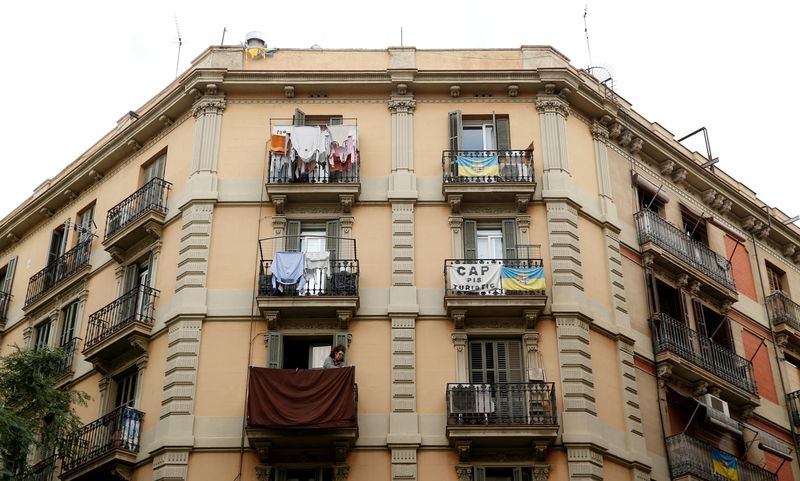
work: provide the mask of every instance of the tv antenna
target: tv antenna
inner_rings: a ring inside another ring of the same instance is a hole
[[[583,16],[585,36],[586,40],[589,63],[591,67],[593,64],[591,54],[589,38],[588,29],[587,19],[588,15],[588,4],[585,4],[584,14]]]
[[[173,14],[176,28],[178,44],[178,48],[176,66],[175,76],[177,79],[180,60],[180,55],[182,44],[182,38],[179,27],[177,16],[176,14]]]

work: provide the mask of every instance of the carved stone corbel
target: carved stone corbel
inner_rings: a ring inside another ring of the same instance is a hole
[[[610,139],[614,140],[618,138],[622,133],[623,128],[621,124],[616,122],[609,127],[608,135]]]
[[[450,206],[452,214],[460,214],[462,205],[462,200],[463,196],[459,194],[452,194],[447,196],[447,200]]]
[[[528,208],[531,198],[531,194],[516,194],[515,198],[515,202],[517,207],[517,212],[522,214],[527,213]]]
[[[699,294],[701,286],[700,282],[696,280],[691,280],[688,285],[687,290],[692,297],[697,297]]]
[[[523,317],[526,329],[535,329],[537,321],[539,316],[540,310],[534,309],[524,309],[523,312]]]
[[[467,313],[467,310],[452,310],[450,316],[453,320],[455,329],[464,329],[465,322]]]
[[[745,421],[749,419],[753,415],[755,408],[755,406],[751,405],[746,405],[741,409],[740,416],[743,421]]]
[[[686,180],[687,175],[687,171],[683,168],[679,168],[673,172],[671,177],[674,183],[679,184]]]
[[[260,464],[255,467],[257,481],[270,481],[271,477],[272,466],[267,465],[263,464]]]
[[[669,364],[662,364],[658,366],[657,371],[658,383],[660,388],[663,388],[666,382],[668,382],[672,376],[672,366]]]
[[[680,273],[676,278],[676,286],[680,289],[686,288],[689,282],[689,278],[688,274],[684,273]]]
[[[705,381],[701,380],[694,383],[692,387],[692,394],[696,397],[704,395],[708,390],[709,384]]]
[[[627,129],[622,131],[622,133],[617,141],[621,147],[625,148],[629,145],[633,138],[633,134],[628,130]]]
[[[450,95],[452,98],[456,98],[460,97],[461,91],[461,87],[457,85],[454,85],[450,87],[449,92],[450,90]]]
[[[722,204],[718,209],[718,211],[722,214],[726,214],[731,211],[732,207],[732,201],[728,199],[724,199]]]
[[[396,90],[397,94],[402,95],[406,95],[408,92],[408,88],[407,84],[403,83],[398,83],[396,87]]]
[[[776,334],[775,341],[775,345],[782,358],[785,354],[785,349],[788,343],[789,338],[787,334],[783,333],[779,333],[781,334]]]
[[[472,481],[472,475],[473,469],[471,465],[465,465],[459,464],[455,466],[457,481]]]
[[[92,169],[86,175],[95,181],[99,181],[104,176],[97,171],[98,170]]]
[[[125,250],[117,246],[110,246],[107,250],[113,260],[119,264],[123,264],[126,258],[125,254]]]
[[[337,322],[337,326],[339,330],[343,330],[345,331],[349,329],[349,323],[352,318],[353,314],[353,310],[336,310]]]
[[[47,218],[52,217],[53,213],[53,211],[46,207],[42,207],[39,211],[39,215],[40,214]]]
[[[142,146],[139,142],[134,139],[129,139],[126,144],[129,147],[134,151],[136,151],[140,150]]]
[[[635,155],[639,153],[642,149],[643,147],[643,141],[641,138],[635,137],[637,138],[634,138],[630,145],[629,150],[631,154]]]
[[[550,472],[550,464],[538,464],[533,466],[533,481],[548,481]]]
[[[458,441],[454,444],[459,457],[459,461],[465,463],[469,462],[470,458],[470,449],[471,441]]]
[[[711,202],[710,206],[714,209],[720,209],[724,203],[725,199],[725,198],[722,194],[718,194],[714,197],[716,198]]]
[[[517,97],[519,92],[519,86],[517,85],[509,85],[508,88],[508,96],[514,98],[512,97]]]
[[[256,452],[258,457],[262,464],[269,464],[269,454],[271,443],[269,442],[259,442],[256,446]]]
[[[717,386],[709,386],[707,390],[707,392],[714,396],[719,397],[720,397],[721,391],[719,387]]]
[[[348,446],[348,442],[344,441],[335,441],[333,444],[334,458],[337,463],[344,463],[346,458],[347,450]]]
[[[295,97],[295,87],[291,85],[288,85],[284,87],[284,93],[285,97],[290,99]]]
[[[349,475],[349,471],[350,467],[346,464],[338,464],[333,466],[333,481],[346,481]]]
[[[279,311],[264,311],[263,314],[267,322],[269,331],[273,331],[277,330],[277,325],[279,317]]]
[[[717,196],[717,192],[713,189],[708,189],[702,192],[702,199],[705,204],[710,205],[714,202]]]
[[[643,267],[648,268],[652,268],[654,264],[654,256],[653,254],[648,252],[649,253],[644,253],[642,256],[642,263]]]
[[[70,189],[66,189],[61,193],[70,200],[73,200],[77,198],[77,194],[73,191]]]
[[[533,442],[533,449],[534,459],[537,461],[544,461],[546,457],[547,450],[548,444],[547,442]]]
[[[797,250],[797,246],[793,244],[788,244],[783,247],[782,252],[785,257],[789,257],[790,258],[794,255]]]
[[[676,167],[676,163],[671,160],[667,159],[660,163],[660,173],[663,175],[667,176],[671,174],[675,169]]]
[[[132,480],[132,469],[131,467],[119,464],[116,464],[110,471],[111,476],[128,481]]]
[[[171,126],[174,122],[173,120],[166,115],[163,115],[159,116],[158,121],[164,125],[166,127],[167,127]]]
[[[10,242],[15,243],[19,241],[19,237],[14,234],[14,233],[11,232],[7,234],[6,237]]]
[[[339,194],[339,200],[342,212],[343,213],[348,214],[352,213],[352,209],[354,202],[354,195],[350,194]]]
[[[276,215],[285,215],[286,199],[286,195],[270,195],[270,199],[275,209]]]

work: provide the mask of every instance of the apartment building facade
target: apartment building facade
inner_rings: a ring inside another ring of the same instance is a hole
[[[800,477],[794,449],[800,413],[800,232],[781,211],[767,207],[747,187],[676,142],[671,132],[635,113],[631,104],[550,47],[524,46],[518,49],[474,50],[318,50],[210,47],[177,79],[0,222],[1,355],[18,346],[61,346],[69,353],[60,384],[91,394],[90,405],[76,407],[86,425],[66,453],[31,453],[41,479],[220,480],[659,480],[788,480]],[[346,346],[346,369],[318,369],[336,345]]]

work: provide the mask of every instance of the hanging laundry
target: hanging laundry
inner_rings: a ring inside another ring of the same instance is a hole
[[[307,289],[315,293],[323,293],[325,280],[330,276],[330,251],[323,251],[321,252],[305,252],[304,277],[305,275]]]
[[[354,126],[348,125],[329,125],[327,127],[331,135],[331,140],[336,143],[340,145],[344,145],[348,137],[355,139],[356,137],[356,130]]]
[[[320,148],[325,148],[322,144],[322,136],[319,126],[295,126],[292,130],[292,138],[293,148],[302,161],[306,163],[318,159]]]
[[[305,265],[305,255],[301,252],[276,252],[269,271],[272,275],[273,288],[277,288],[282,293],[285,285],[296,285],[298,291],[303,289],[305,285],[304,269]]]

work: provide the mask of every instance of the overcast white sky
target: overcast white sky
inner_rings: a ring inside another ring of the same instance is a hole
[[[137,109],[175,78],[178,45],[175,21],[177,17],[183,43],[179,66],[181,72],[209,45],[219,45],[226,27],[225,44],[239,44],[249,30],[265,31],[269,47],[382,48],[399,44],[402,25],[405,45],[419,48],[516,47],[526,44],[555,46],[578,67],[589,66],[582,13],[587,2],[592,64],[610,67],[614,74],[616,90],[649,120],[660,123],[678,138],[703,126],[708,127],[713,155],[720,158],[718,167],[749,185],[762,200],[792,216],[800,214],[798,127],[800,108],[800,53],[799,2],[764,0],[759,2],[687,1],[517,1],[495,2],[346,1],[242,2],[146,0],[125,3],[102,1],[62,2],[48,1],[8,3],[0,17],[0,40],[3,64],[0,87],[5,106],[0,117],[0,218],[30,196],[34,188],[59,172],[114,126],[126,112]],[[702,136],[695,136],[686,146],[705,153]]]

